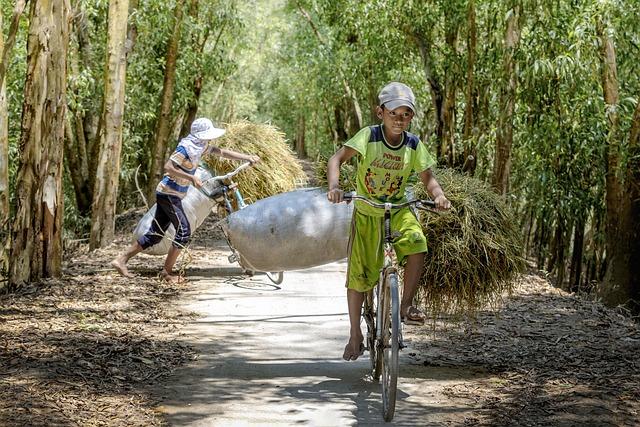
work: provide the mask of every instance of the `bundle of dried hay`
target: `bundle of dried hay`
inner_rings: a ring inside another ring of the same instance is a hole
[[[222,148],[248,154],[254,154],[260,156],[261,160],[255,167],[245,169],[234,178],[246,200],[252,202],[277,194],[289,191],[306,184],[307,178],[300,163],[295,154],[289,147],[282,132],[275,127],[267,124],[258,124],[245,121],[240,121],[225,125],[226,133],[216,141],[217,145]],[[205,162],[218,176],[234,170],[239,164],[237,161],[225,159],[214,155],[204,157]]]
[[[341,189],[345,191],[356,191],[356,184],[355,179],[356,173],[355,166],[349,163],[341,164],[339,181]],[[327,167],[328,157],[320,155],[316,162],[314,173],[319,186],[324,188],[328,188],[327,175]]]
[[[495,304],[505,292],[512,292],[513,278],[525,267],[521,236],[511,212],[502,199],[485,182],[448,170],[437,170],[435,175],[453,206],[451,211],[439,214],[422,212],[421,221],[428,243],[428,252],[425,258],[425,269],[419,288],[418,297],[430,314],[435,317],[439,314],[473,314],[478,308]],[[419,198],[429,198],[421,182],[415,186],[415,196]]]

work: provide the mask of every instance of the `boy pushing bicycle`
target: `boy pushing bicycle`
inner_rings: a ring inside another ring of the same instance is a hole
[[[328,160],[327,177],[329,186],[328,199],[334,203],[342,202],[344,194],[339,185],[340,165],[357,155],[357,194],[380,203],[399,203],[405,201],[405,188],[410,174],[415,171],[440,210],[449,209],[451,205],[430,169],[436,161],[417,136],[406,131],[415,113],[415,98],[411,89],[403,83],[391,82],[380,91],[376,113],[382,124],[363,128]],[[383,260],[383,256],[380,249],[382,245],[382,222],[383,212],[356,200],[351,229],[346,287],[350,325],[350,337],[343,354],[343,360],[356,360],[364,351],[363,336],[360,327],[361,312],[365,294],[376,286]],[[412,304],[423,269],[424,256],[427,250],[427,243],[419,221],[409,208],[403,208],[394,212],[391,219],[393,228],[401,234],[394,244],[399,264],[404,266],[404,285],[400,313],[404,322],[410,324],[424,324],[426,315]]]

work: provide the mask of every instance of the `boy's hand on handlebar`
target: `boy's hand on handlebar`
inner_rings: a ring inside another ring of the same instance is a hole
[[[338,188],[333,188],[328,191],[327,196],[328,200],[332,202],[333,203],[339,203],[343,201],[344,199],[344,193],[342,189]]]
[[[193,185],[197,188],[201,188],[203,184],[201,180],[197,177],[195,175],[191,178]]]
[[[443,210],[447,210],[451,208],[451,203],[446,197],[443,193],[434,199],[434,201],[436,205],[436,209],[441,211]]]

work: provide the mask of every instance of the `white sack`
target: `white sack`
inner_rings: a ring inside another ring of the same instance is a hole
[[[211,212],[218,202],[212,198],[209,198],[198,189],[191,185],[182,201],[182,204],[193,234]],[[146,249],[143,253],[154,255],[163,255],[168,253],[175,235],[175,229],[173,225],[170,225],[165,234],[164,238],[157,244]],[[152,224],[157,206],[154,204],[147,212],[139,222],[134,231],[134,241],[143,236],[150,228]],[[209,171],[199,166],[196,171],[196,175],[202,182],[213,176]],[[209,181],[203,185],[203,190],[211,194],[219,187],[219,181]]]
[[[270,271],[274,272],[309,268],[346,258],[353,204],[342,203],[336,204],[327,201],[327,192],[317,188],[296,190],[272,196],[258,201],[239,211],[234,212],[221,223],[223,229],[231,245],[240,255],[240,265],[246,269],[256,271]]]

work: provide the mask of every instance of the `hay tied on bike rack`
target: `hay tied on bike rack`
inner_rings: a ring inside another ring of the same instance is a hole
[[[434,171],[435,175],[453,206],[449,212],[439,213],[421,212],[420,218],[428,243],[428,252],[425,258],[425,270],[421,280],[417,297],[423,307],[434,319],[440,315],[447,316],[473,315],[478,309],[499,302],[502,295],[512,290],[514,277],[525,267],[521,237],[511,212],[502,199],[484,182],[447,169]],[[340,178],[341,186],[346,192],[355,188],[355,173],[349,165],[342,165]],[[316,166],[317,180],[326,187],[326,160],[322,159],[325,164]],[[416,198],[430,198],[419,181],[413,189]]]
[[[421,213],[421,220],[428,243],[428,253],[425,259],[425,269],[419,288],[417,297],[434,318],[439,315],[473,315],[477,309],[500,301],[505,292],[511,292],[514,278],[524,267],[521,235],[511,212],[502,199],[485,182],[448,170],[436,170],[436,177],[454,207],[449,212],[437,214],[427,212]],[[422,199],[429,196],[420,182],[415,188],[415,196]]]
[[[261,161],[255,167],[246,169],[234,178],[247,202],[252,202],[302,186],[306,183],[306,177],[301,164],[287,143],[284,134],[275,127],[267,124],[259,124],[246,121],[238,121],[224,126],[227,132],[214,143],[221,148],[228,149],[242,153],[260,155]],[[203,159],[207,165],[219,175],[227,173],[235,169],[239,165],[238,161],[225,159],[214,155],[210,155]]]

